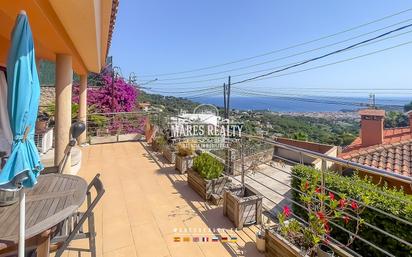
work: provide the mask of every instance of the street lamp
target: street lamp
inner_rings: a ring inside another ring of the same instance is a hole
[[[158,79],[159,78],[155,78],[155,79],[147,81],[138,85],[139,88],[144,89],[150,89],[152,88],[145,87],[141,87],[142,85],[146,85],[157,81]]]
[[[116,71],[119,70],[120,70],[120,68],[116,66],[115,65],[112,69],[112,86],[111,91],[112,99],[111,110],[113,114],[115,112],[114,108],[115,104],[114,89],[114,84],[117,77],[118,72]]]

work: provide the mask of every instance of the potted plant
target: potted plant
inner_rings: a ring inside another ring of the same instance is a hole
[[[249,166],[245,167],[243,147],[241,144],[240,154],[241,156],[241,185],[230,185],[225,188],[223,196],[223,214],[229,218],[235,225],[238,229],[242,229],[244,225],[261,224],[262,212],[262,204],[263,196],[251,188],[245,186],[244,178],[246,171],[256,171],[259,167],[260,161],[259,156],[249,159]]]
[[[163,153],[164,157],[172,164],[175,164],[176,160],[176,147],[172,144],[166,144],[163,149]]]
[[[300,187],[301,195],[301,199],[306,210],[306,226],[296,219],[292,217],[293,213],[287,205],[283,207],[283,212],[278,214],[278,218],[279,224],[273,229],[267,231],[266,236],[267,251],[267,256],[298,256],[304,253],[310,256],[316,252],[317,256],[324,257],[334,256],[334,251],[337,246],[329,243],[331,229],[330,222],[336,223],[340,222],[345,226],[352,220],[354,229],[353,234],[356,235],[363,221],[360,216],[365,207],[360,207],[356,201],[349,201],[344,195],[336,196],[333,192],[328,192],[323,188],[319,186],[319,177],[315,177],[311,181],[302,179]],[[355,236],[350,236],[346,244],[348,246],[353,243]],[[285,245],[285,240],[289,243]]]
[[[41,112],[43,113],[39,113],[36,122],[35,127],[35,131],[38,133],[45,132],[47,129],[49,124],[50,118],[48,114],[45,112]]]
[[[158,152],[162,151],[163,147],[166,143],[166,141],[163,135],[157,135],[153,141],[152,146],[153,150],[157,152]]]
[[[265,237],[266,230],[269,226],[269,222],[270,220],[268,216],[265,223],[261,223],[259,227],[261,228],[256,232],[256,247],[258,251],[264,253],[266,248]],[[262,218],[263,220],[264,216],[262,216]]]
[[[193,165],[193,159],[196,148],[195,149],[196,142],[192,140],[186,140],[188,141],[183,141],[176,144],[177,152],[176,160],[175,165],[175,169],[181,172],[181,174],[185,174]]]
[[[223,164],[209,154],[207,153],[202,153],[194,159],[192,169],[188,170],[188,183],[191,188],[195,191],[205,200],[211,199],[212,195],[216,198],[220,198],[223,193],[223,190],[226,184],[230,183],[229,177],[222,175],[224,167]]]

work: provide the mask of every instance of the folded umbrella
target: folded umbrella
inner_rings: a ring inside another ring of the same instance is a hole
[[[20,214],[19,247],[19,256],[24,256],[25,208],[25,196],[23,187],[31,188],[36,184],[38,175],[43,168],[40,162],[39,154],[34,142],[34,133],[39,103],[40,91],[39,81],[36,67],[34,45],[31,31],[27,16],[25,12],[21,12],[18,16],[12,33],[11,46],[9,53],[7,65],[8,103],[7,102],[9,116],[10,126],[13,136],[12,149],[9,158],[0,173],[0,188],[11,190],[20,190]]]

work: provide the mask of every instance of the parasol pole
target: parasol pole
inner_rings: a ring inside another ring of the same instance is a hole
[[[18,257],[25,257],[25,191],[23,185],[21,185],[21,187],[19,191],[19,234]],[[27,138],[30,131],[30,126],[26,126],[26,128],[23,137],[22,143],[26,143]],[[25,12],[23,13],[20,14],[25,14]]]
[[[25,191],[23,187],[19,190],[19,232],[18,251],[18,257],[24,257],[25,255]]]

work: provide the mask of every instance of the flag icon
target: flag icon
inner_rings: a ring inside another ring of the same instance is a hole
[[[209,237],[202,237],[202,242],[209,242]]]
[[[199,242],[200,238],[198,237],[193,237],[192,240],[194,242]]]
[[[174,242],[180,242],[181,240],[181,238],[179,237],[174,237]]]
[[[218,236],[213,236],[212,238],[212,242],[218,242],[219,240]]]
[[[236,243],[237,241],[237,237],[235,236],[231,236],[230,239],[231,244],[232,243]]]
[[[224,242],[228,242],[228,237],[223,237],[222,235],[221,240],[221,242],[226,243]]]
[[[183,242],[190,242],[190,237],[183,237]]]

